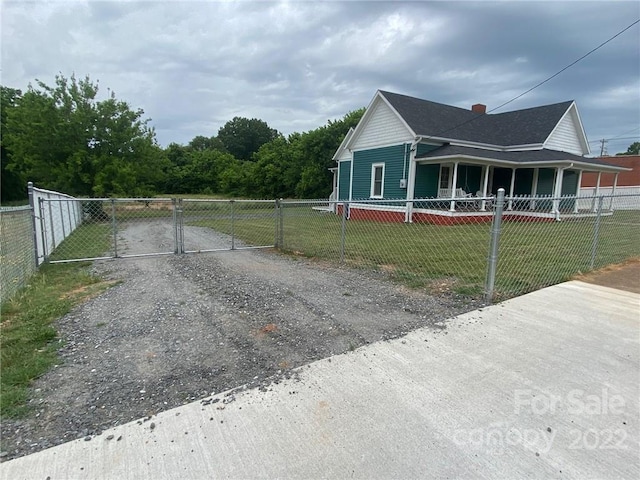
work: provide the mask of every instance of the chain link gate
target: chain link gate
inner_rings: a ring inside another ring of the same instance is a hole
[[[278,237],[278,202],[267,200],[218,200],[151,198],[79,199],[39,198],[35,220],[39,262],[59,263],[102,259],[125,258],[223,251],[274,247]],[[244,235],[242,241],[237,238],[236,231]]]

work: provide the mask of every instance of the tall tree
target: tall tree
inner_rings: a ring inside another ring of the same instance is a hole
[[[333,157],[349,129],[356,126],[366,110],[362,108],[346,114],[342,119],[334,121],[328,121],[327,125],[318,128],[307,133],[302,136],[302,149],[305,162],[302,168],[300,180],[296,187],[296,196],[302,198],[324,198],[330,195],[332,187],[332,174],[328,169],[336,166]]]
[[[626,152],[617,153],[616,155],[640,155],[640,142],[633,142],[628,148]]]
[[[255,161],[250,175],[251,191],[254,196],[269,197],[325,198],[331,193],[332,175],[328,169],[336,165],[332,158],[350,127],[355,127],[364,113],[364,108],[348,113],[341,120],[329,121],[326,125],[304,133],[294,133],[286,139],[280,137],[262,146],[254,156]]]
[[[31,181],[72,194],[88,196],[126,195],[131,196],[150,195],[162,182],[169,163],[155,142],[155,132],[148,125],[149,120],[143,118],[143,110],[132,110],[127,103],[116,99],[113,93],[105,100],[97,101],[98,85],[87,77],[79,80],[73,75],[69,78],[58,74],[52,87],[38,80],[35,87],[30,84],[27,91],[7,114],[7,131],[2,140],[11,155],[6,167]]]
[[[27,193],[26,188],[26,179],[18,173],[8,168],[10,161],[11,155],[9,151],[6,147],[5,135],[8,131],[7,120],[8,112],[16,108],[16,106],[22,94],[20,90],[9,88],[2,86],[0,90],[0,179],[1,183],[0,188],[0,201],[4,202],[26,198]]]
[[[207,137],[199,135],[193,138],[189,143],[188,147],[193,151],[201,151],[210,150],[227,151],[224,145],[220,139],[214,136],[212,137]]]
[[[240,117],[235,117],[219,129],[217,137],[229,152],[236,158],[240,160],[251,160],[254,153],[258,151],[261,146],[278,137],[279,133],[274,129],[270,128],[266,122],[255,118],[251,119]]]

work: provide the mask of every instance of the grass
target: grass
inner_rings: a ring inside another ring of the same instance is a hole
[[[44,264],[29,280],[26,286],[1,305],[0,354],[0,418],[16,418],[29,413],[28,389],[32,381],[48,371],[59,360],[57,354],[58,343],[53,322],[70,311],[75,306],[100,293],[113,284],[88,274],[88,262],[67,264]],[[55,250],[50,259],[86,258],[100,256],[110,248],[110,225],[89,223],[81,225]]]
[[[424,288],[435,293],[452,292],[464,296],[479,297],[483,294],[487,268],[490,234],[490,224],[472,224],[444,226],[425,224],[384,223],[359,220],[346,222],[344,257],[346,263],[353,266],[378,269],[389,273],[392,278],[413,288]],[[555,222],[505,222],[502,229],[496,283],[497,300],[504,299],[567,280],[577,274],[590,270],[595,228],[595,218],[582,218]],[[341,216],[311,210],[310,206],[284,208],[283,220],[283,250],[304,256],[335,261],[341,258]],[[640,211],[620,211],[601,219],[593,269],[640,255]],[[236,215],[233,227],[234,235],[249,245],[273,244],[275,221],[272,211],[265,210],[262,216]],[[192,223],[231,234],[230,218],[210,218]]]
[[[92,258],[102,256],[112,248],[111,240],[112,228],[111,224],[106,221],[101,223],[83,223],[56,248],[49,257],[50,261],[80,258]]]

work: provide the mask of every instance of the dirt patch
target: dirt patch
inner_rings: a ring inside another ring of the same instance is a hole
[[[633,258],[621,263],[608,266],[596,271],[574,277],[574,279],[585,282],[636,293],[640,293],[640,258]]]
[[[401,336],[419,327],[445,328],[443,321],[479,306],[453,294],[434,296],[410,290],[391,281],[387,273],[362,269],[352,269],[266,251],[249,250],[206,254],[136,258],[95,262],[93,269],[106,280],[121,283],[88,301],[57,322],[61,363],[32,384],[29,403],[34,409],[31,417],[20,421],[2,420],[2,460],[14,458],[77,438],[99,435],[104,429],[238,387],[267,389],[287,376],[295,375],[295,368],[319,359],[354,350],[359,346]],[[173,234],[171,222],[132,222],[119,236],[119,247],[127,254],[169,250]],[[185,242],[195,248],[210,249],[229,245],[229,237],[201,227],[185,227]]]

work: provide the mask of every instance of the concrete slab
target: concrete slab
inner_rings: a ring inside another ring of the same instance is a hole
[[[299,370],[299,379],[283,381],[265,392],[256,390],[214,397],[162,413],[150,419],[119,426],[87,441],[78,440],[0,465],[2,479],[61,478],[114,479],[131,478],[417,478],[422,477],[541,478],[640,478],[639,380],[640,376],[640,295],[574,281],[545,289],[450,320],[447,330],[421,329],[395,341],[383,342],[309,365]]]

